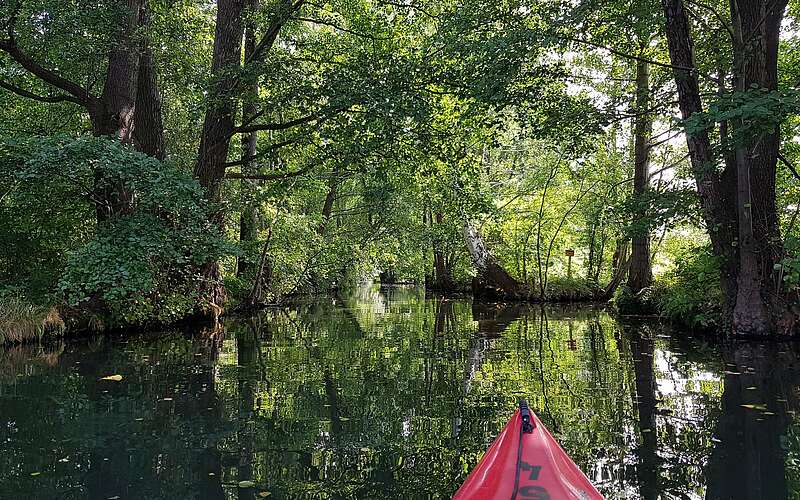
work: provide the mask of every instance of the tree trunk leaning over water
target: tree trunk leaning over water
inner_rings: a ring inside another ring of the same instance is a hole
[[[477,273],[473,281],[473,292],[477,295],[497,296],[510,299],[522,299],[524,295],[521,284],[515,279],[497,262],[495,258],[487,249],[478,229],[469,221],[465,221],[463,229],[464,239]]]
[[[615,251],[612,260],[612,274],[609,283],[601,290],[597,299],[602,300],[610,300],[614,295],[618,288],[623,282],[628,273],[630,262],[628,241],[623,239],[617,240]]]

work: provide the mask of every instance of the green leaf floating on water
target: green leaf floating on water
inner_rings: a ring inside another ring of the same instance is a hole
[[[255,483],[252,481],[240,481],[238,484],[239,488],[251,488],[255,486]]]
[[[122,375],[114,374],[116,375],[111,375],[104,377],[103,377],[99,380],[108,381],[122,381],[123,378]]]
[[[749,409],[764,410],[766,410],[766,405],[762,404],[743,404],[739,406]]]

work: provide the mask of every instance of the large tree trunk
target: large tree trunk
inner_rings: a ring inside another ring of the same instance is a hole
[[[236,102],[234,94],[242,56],[241,52],[242,38],[244,33],[243,14],[245,0],[219,0],[217,7],[217,14],[212,64],[212,74],[215,80],[206,112],[194,174],[205,191],[207,199],[212,203],[217,204],[221,203],[221,190],[231,138],[235,131],[234,117]],[[226,297],[218,261],[212,261],[203,266],[202,273],[206,284],[202,293],[204,299],[200,309],[204,314],[216,310],[225,303]],[[212,221],[221,227],[224,222],[224,212],[218,205]]]
[[[93,108],[89,110],[94,134],[100,136],[115,136],[125,143],[133,143],[134,119],[138,78],[139,56],[139,48],[134,36],[141,16],[144,0],[122,0],[127,9],[127,13],[120,23],[118,37],[109,54],[107,73],[102,96]]]
[[[704,215],[715,254],[723,259],[721,280],[734,333],[749,335],[790,332],[796,324],[796,316],[789,313],[781,283],[774,277],[774,267],[781,259],[784,253],[779,229],[775,198],[776,164],[779,145],[779,133],[777,129],[752,139],[752,143],[735,143],[735,154],[726,158],[725,167],[721,174],[716,170],[707,129],[687,136],[687,140],[698,191],[703,204]],[[744,2],[732,0],[731,6],[734,47],[734,74],[737,90],[742,91],[755,87],[770,90],[777,89],[777,60],[780,26],[786,1],[755,0]],[[687,16],[681,0],[662,0],[666,17],[666,30],[683,119],[702,111],[699,86],[693,60],[692,43]],[[727,124],[720,125],[720,135],[727,138]],[[746,125],[742,121],[734,122],[734,128]]]
[[[240,242],[245,249],[257,239],[257,228],[256,211],[254,206],[246,192],[248,185],[248,180],[242,179],[240,188],[241,192],[242,210],[240,216]],[[257,143],[258,131],[253,131],[242,136],[242,163],[241,170],[244,175],[255,174],[252,158],[257,154]],[[252,120],[257,112],[258,80],[254,79],[250,84],[242,110],[242,122],[246,123]],[[244,60],[252,59],[256,46],[255,27],[251,21],[246,27],[244,46]],[[242,277],[252,272],[253,263],[248,260],[247,251],[244,255],[238,258],[237,276]],[[250,9],[255,9],[258,4],[258,0],[250,0]]]
[[[103,92],[100,98],[89,101],[88,109],[94,135],[115,137],[124,143],[132,144],[134,135],[134,123],[139,64],[138,45],[134,38],[145,0],[123,0],[121,3],[127,8],[126,16],[120,20],[118,39],[109,54],[107,72]],[[108,220],[113,216],[130,212],[133,207],[132,194],[117,182],[108,181],[106,172],[98,168],[95,172],[94,186],[96,202],[95,206],[97,221]]]
[[[525,298],[521,284],[515,279],[498,263],[493,255],[488,250],[478,230],[469,221],[465,221],[463,229],[464,239],[478,275],[473,279],[473,292],[478,295],[517,299]]]
[[[142,152],[163,160],[163,131],[160,102],[151,54],[141,28],[150,23],[146,0],[115,0],[121,11],[121,17],[114,20],[116,29],[112,46],[109,52],[103,91],[99,97],[91,94],[90,89],[66,78],[60,74],[57,68],[47,68],[28,54],[17,42],[14,33],[16,20],[12,20],[7,27],[10,39],[0,39],[0,49],[7,54],[31,75],[64,92],[61,96],[44,102],[72,102],[84,108],[88,113],[94,135],[112,137],[128,144],[133,144]],[[123,215],[133,210],[134,204],[133,194],[117,181],[110,180],[108,172],[99,167],[95,172],[93,191],[97,221],[103,221],[117,215]],[[25,97],[41,100],[25,90],[13,87],[9,90]],[[87,82],[98,80],[97,75],[82,75]],[[137,123],[141,124],[137,133]]]
[[[642,201],[649,187],[649,142],[652,131],[652,120],[647,111],[650,105],[649,76],[649,63],[638,60],[636,68],[636,116],[634,129],[634,174],[633,197],[641,202],[637,206],[642,206]],[[650,243],[650,235],[648,230],[639,230],[632,238],[632,248],[628,279],[628,285],[634,295],[652,284],[652,273]]]
[[[790,329],[786,305],[781,299],[780,283],[773,278],[774,265],[781,261],[783,253],[777,214],[775,186],[777,157],[780,145],[780,133],[777,126],[774,131],[753,139],[752,143],[736,144],[735,158],[737,178],[737,205],[739,241],[739,270],[733,324],[735,332],[745,334],[764,334]],[[753,86],[769,90],[777,90],[777,62],[780,26],[786,1],[753,0],[746,2],[731,0],[731,15],[735,41],[734,54],[734,73],[736,89],[742,93]],[[733,122],[734,129],[745,126],[743,121]]]
[[[166,155],[165,146],[161,96],[150,42],[147,38],[143,36],[140,47],[138,74],[134,117],[133,140],[136,148],[140,151],[159,160],[164,160]],[[141,9],[139,23],[140,27],[150,26],[150,12],[146,4]]]
[[[206,191],[207,198],[213,203],[219,203],[221,199],[221,187],[224,176],[231,138],[235,130],[234,116],[236,104],[234,93],[241,62],[241,49],[244,26],[242,15],[246,0],[219,0],[217,7],[217,14],[212,64],[212,73],[215,80],[204,121],[198,156],[194,172],[195,176]],[[221,225],[223,220],[223,214],[219,210],[215,222]]]

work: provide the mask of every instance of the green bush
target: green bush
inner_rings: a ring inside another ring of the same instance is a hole
[[[720,282],[720,263],[717,257],[712,255],[710,247],[706,246],[690,248],[675,257],[675,266],[662,277],[658,285],[663,289],[659,294],[659,309],[662,315],[674,322],[693,328],[709,329],[721,326],[723,298]]]
[[[547,288],[547,299],[554,301],[582,301],[591,300],[595,295],[596,290],[589,281],[582,277],[578,276],[567,277],[565,276],[554,276],[548,279]]]
[[[195,309],[202,278],[198,271],[204,263],[219,258],[232,250],[209,219],[211,209],[205,202],[202,189],[196,181],[173,166],[142,154],[113,140],[94,138],[47,137],[15,142],[6,141],[3,145],[4,159],[15,159],[18,166],[15,176],[22,183],[40,185],[41,189],[69,199],[83,195],[84,203],[90,206],[85,191],[93,186],[96,192],[98,176],[107,185],[124,187],[134,201],[133,208],[129,213],[115,216],[97,225],[85,242],[67,250],[66,262],[58,280],[57,290],[69,306],[106,314],[106,325],[111,326],[175,321]],[[68,175],[68,187],[60,184]]]
[[[15,140],[7,138],[0,138],[0,228],[0,288],[16,287],[29,300],[46,303],[52,302],[57,283],[65,267],[69,254],[90,239],[95,227],[93,206],[87,201],[87,192],[91,187],[91,179],[85,179],[81,176],[72,177],[70,171],[38,175],[27,169],[26,163],[35,153],[41,141],[41,147],[52,148],[56,145],[48,139]]]

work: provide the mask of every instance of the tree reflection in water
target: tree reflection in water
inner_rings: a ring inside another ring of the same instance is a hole
[[[616,322],[600,309],[474,303],[429,296],[409,288],[368,288],[242,319],[227,319],[224,331],[151,333],[131,337],[0,351],[0,498],[263,498],[382,498],[447,497],[458,487],[510,415],[519,399],[526,397],[572,457],[609,498],[784,498],[796,483],[800,435],[794,414],[798,399],[797,352],[792,345],[741,344],[722,347],[645,322]],[[100,381],[108,374],[122,374],[122,382]]]

